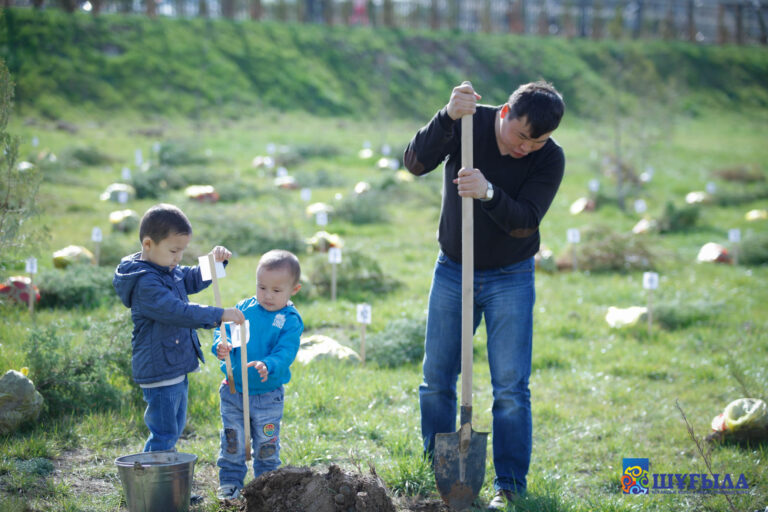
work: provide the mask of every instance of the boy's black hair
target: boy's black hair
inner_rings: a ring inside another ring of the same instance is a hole
[[[285,250],[271,250],[264,254],[260,260],[257,269],[264,268],[268,270],[275,270],[281,268],[287,268],[294,281],[294,285],[298,284],[300,279],[301,273],[300,264],[298,259],[292,252]]]
[[[559,125],[565,110],[565,105],[561,95],[550,82],[538,81],[521,85],[509,98],[508,102],[512,119],[519,119],[525,116],[530,128],[530,136],[535,139],[546,133],[554,131]]]
[[[186,235],[192,235],[192,230],[191,223],[182,211],[176,206],[169,204],[158,204],[149,208],[142,218],[140,225],[139,234],[140,243],[148,236],[153,242],[158,243],[169,236],[177,234]]]

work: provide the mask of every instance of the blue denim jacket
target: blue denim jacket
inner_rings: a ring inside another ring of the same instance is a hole
[[[132,338],[132,370],[134,380],[140,384],[148,384],[177,377],[195,370],[199,367],[198,359],[205,362],[195,328],[213,328],[220,323],[224,309],[190,303],[187,295],[199,292],[208,286],[211,282],[203,282],[199,267],[178,266],[172,269],[139,259],[141,253],[125,256],[116,269],[112,284],[124,305],[130,308],[134,326]]]

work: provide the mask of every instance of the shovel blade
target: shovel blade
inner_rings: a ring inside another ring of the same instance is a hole
[[[483,483],[485,473],[486,451],[488,433],[483,433],[472,430],[470,425],[466,424],[466,428],[469,433],[468,442],[462,443],[462,430],[452,433],[440,433],[435,435],[434,468],[437,488],[444,502],[452,508],[459,511],[470,508],[473,502],[478,495]]]

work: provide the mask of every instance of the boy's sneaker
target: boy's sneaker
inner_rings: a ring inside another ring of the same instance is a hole
[[[487,511],[502,511],[507,510],[507,504],[514,499],[515,495],[514,491],[503,489],[499,489],[487,507]]]
[[[217,498],[220,500],[234,500],[239,498],[240,494],[240,490],[237,486],[233,485],[223,485],[218,488],[217,493]]]

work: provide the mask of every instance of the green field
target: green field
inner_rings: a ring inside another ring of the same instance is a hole
[[[191,264],[218,243],[235,252],[221,286],[225,305],[255,294],[255,267],[261,253],[277,245],[297,250],[307,281],[295,300],[306,325],[305,335],[325,334],[358,351],[362,333],[354,315],[356,303],[370,302],[374,316],[366,337],[370,359],[365,366],[326,362],[295,366],[286,393],[282,458],[285,465],[323,467],[333,463],[354,471],[372,464],[396,497],[437,499],[432,472],[422,460],[417,389],[420,382],[419,338],[437,246],[435,236],[440,205],[441,171],[407,183],[397,181],[394,170],[379,170],[380,147],[390,145],[395,159],[426,119],[373,115],[320,116],[296,110],[248,109],[234,117],[235,104],[198,118],[142,111],[85,110],[56,96],[56,117],[32,100],[12,116],[7,131],[20,139],[19,160],[34,162],[42,181],[37,198],[38,211],[26,228],[42,237],[14,257],[0,256],[2,279],[24,273],[24,257],[36,256],[40,266],[36,282],[59,300],[40,305],[32,317],[22,305],[0,304],[0,371],[29,367],[31,380],[44,384],[48,406],[38,422],[0,440],[0,511],[115,511],[126,509],[114,458],[140,451],[146,436],[140,390],[129,378],[130,316],[111,291],[111,272],[120,257],[138,249],[137,232],[112,232],[108,213],[128,207],[140,214],[159,201],[175,203],[189,215],[195,232],[185,263]],[[768,221],[746,221],[746,211],[767,206],[768,148],[765,143],[766,110],[701,106],[694,112],[650,105],[622,119],[622,152],[637,174],[653,168],[653,179],[628,189],[626,212],[615,206],[615,179],[606,172],[603,160],[614,152],[614,119],[588,120],[583,105],[569,112],[555,135],[568,157],[564,182],[541,228],[543,242],[558,258],[568,253],[567,229],[596,230],[643,246],[652,256],[647,265],[615,270],[593,270],[537,272],[532,392],[534,443],[528,496],[514,505],[518,511],[762,511],[768,504],[768,444],[703,445],[703,454],[689,434],[677,404],[684,411],[699,440],[709,433],[711,420],[733,400],[747,396],[768,399],[767,339],[768,268],[758,256],[742,265],[696,264],[697,251],[708,241],[734,248],[727,230],[741,229],[743,258],[750,240],[765,250]],[[218,385],[222,377],[211,354],[201,372],[191,376],[188,427],[177,449],[198,455],[194,490],[207,498],[195,511],[217,511]],[[746,476],[749,492],[729,496],[680,492],[642,496],[622,495],[620,484],[623,457],[649,458],[651,474],[707,474],[706,457],[714,473]],[[327,290],[327,256],[307,251],[303,241],[320,230],[297,191],[274,187],[275,169],[255,168],[253,158],[266,155],[271,144],[290,175],[312,190],[311,202],[323,201],[337,207],[325,229],[344,239],[344,263],[339,269],[339,298],[332,303]],[[687,228],[624,238],[642,216],[632,211],[633,200],[645,199],[649,218],[661,219],[669,202],[682,210],[686,193],[704,189],[711,181],[716,187],[713,203],[701,205],[696,224]],[[658,310],[651,334],[646,325],[614,330],[604,321],[608,308],[647,305],[641,274],[654,269],[661,277],[652,302]],[[482,326],[475,335],[474,429],[490,431],[491,389]],[[101,265],[53,270],[52,252],[72,244],[93,248],[91,228],[102,228]],[[125,206],[98,198],[108,185],[119,181],[126,166],[135,180],[161,184],[156,196],[132,199]],[[571,216],[569,208],[595,178],[602,184],[597,211]],[[223,196],[217,204],[202,204],[184,197],[184,184],[213,184]],[[719,170],[745,166],[763,180],[750,183],[727,181]],[[507,98],[498,86],[486,93],[477,81],[484,102],[499,104]],[[493,494],[490,447],[482,500],[486,504]],[[357,199],[353,191],[359,181],[371,183],[371,191]],[[145,173],[135,166],[136,149],[151,165]],[[207,289],[192,300],[211,305],[214,293]],[[205,353],[209,355],[212,333],[199,331]],[[434,112],[449,98],[445,97],[419,109]],[[599,261],[586,239],[577,249]],[[375,156],[363,160],[357,153],[369,143]]]

